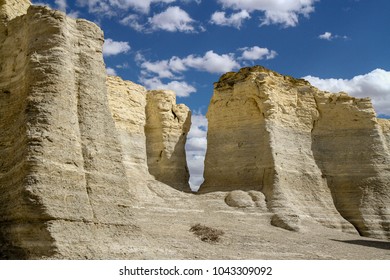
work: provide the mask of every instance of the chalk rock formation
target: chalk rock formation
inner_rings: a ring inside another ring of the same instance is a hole
[[[381,127],[383,133],[385,138],[385,140],[387,147],[387,148],[390,153],[390,120],[386,119],[378,119],[378,122]]]
[[[107,80],[109,102],[111,110],[119,135],[123,153],[123,158],[126,169],[127,175],[131,181],[130,191],[140,199],[144,199],[148,190],[142,187],[137,191],[132,189],[145,185],[149,181],[155,179],[177,189],[188,191],[190,190],[188,182],[189,176],[184,148],[187,134],[190,127],[191,118],[189,108],[182,104],[176,105],[176,95],[171,91],[148,91],[141,86],[129,81],[124,81],[120,78],[109,76]]]
[[[332,94],[320,91],[310,85],[307,81],[281,75],[261,67],[242,68],[238,73],[226,73],[215,85],[215,91],[208,110],[207,117],[209,122],[208,143],[205,165],[205,180],[200,192],[243,190],[243,191],[256,190],[264,193],[269,208],[275,215],[271,223],[293,230],[300,230],[307,221],[315,221],[329,227],[336,228],[349,232],[354,232],[356,227],[361,235],[382,238],[390,238],[390,172],[389,168],[390,156],[385,143],[384,125],[380,126],[369,99],[359,99],[351,97],[344,93]]]
[[[0,0],[0,25],[1,23],[5,24],[9,21],[18,16],[19,16],[23,15],[27,13],[27,10],[31,4],[32,3],[28,0]]]
[[[190,111],[188,107],[182,104],[176,105],[176,97],[174,92],[166,90],[156,90],[148,92],[147,96],[146,117],[147,115],[145,131],[147,138],[147,155],[149,171],[158,180],[169,185],[181,190],[189,190],[188,179],[189,181],[189,174],[186,161],[185,152],[185,142],[191,123]]]
[[[94,258],[119,255],[134,232],[131,209],[139,193],[150,194],[149,184],[162,185],[149,174],[149,169],[160,180],[178,188],[188,187],[188,174],[184,150],[186,135],[190,127],[189,109],[183,105],[176,105],[174,93],[156,92],[147,93],[143,87],[111,77],[106,82],[106,72],[102,54],[103,33],[96,25],[88,21],[71,19],[64,14],[44,7],[30,6],[25,14],[18,17],[25,9],[24,5],[17,6],[15,1],[2,1],[2,17],[6,22],[1,26],[0,41],[0,86],[0,245],[1,257],[31,258],[38,257]],[[149,166],[148,154],[154,157],[155,147],[163,151],[160,163]]]
[[[1,243],[7,246],[1,250],[10,255],[32,257],[50,255],[55,252],[61,254],[69,250],[74,251],[69,246],[79,246],[86,237],[98,243],[97,230],[107,230],[111,227],[131,225],[131,216],[127,207],[131,200],[119,143],[107,101],[105,79],[105,67],[102,56],[103,33],[96,25],[87,21],[68,18],[62,13],[42,7],[31,6],[26,14],[7,23],[7,33],[0,33],[0,60],[2,64],[0,76],[1,91],[0,106],[0,183],[1,187],[0,204],[0,221]]]

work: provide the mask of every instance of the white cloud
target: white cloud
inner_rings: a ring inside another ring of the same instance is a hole
[[[277,56],[277,52],[273,50],[269,50],[268,48],[263,48],[256,46],[249,48],[248,47],[240,49],[241,50],[243,51],[241,58],[241,59],[248,60],[258,60],[267,59],[267,60],[275,58]]]
[[[302,77],[315,86],[322,90],[333,92],[337,92],[344,91],[355,97],[370,97],[378,114],[390,115],[390,71],[386,71],[382,69],[376,69],[369,73],[356,76],[351,79],[323,79],[311,76]]]
[[[138,15],[134,14],[131,14],[126,17],[120,20],[120,23],[126,26],[128,26],[137,31],[140,32],[144,30],[145,30],[145,24],[141,24],[140,22],[140,18]]]
[[[103,55],[106,56],[110,56],[117,55],[123,53],[127,53],[131,48],[128,42],[116,41],[113,40],[109,38],[105,40],[103,47]]]
[[[151,90],[154,89],[168,89],[174,91],[177,96],[180,97],[187,97],[192,93],[196,92],[196,90],[194,87],[183,81],[171,81],[167,83],[163,83],[158,77],[148,78],[144,77],[140,79],[141,83],[147,88]]]
[[[164,12],[155,15],[148,20],[152,30],[163,30],[171,32],[181,31],[182,32],[191,32],[195,30],[192,25],[195,21],[188,15],[189,14],[177,6],[167,8]]]
[[[190,131],[187,137],[186,150],[187,162],[190,174],[190,185],[193,190],[198,190],[199,187],[204,180],[203,175],[204,167],[204,163],[207,146],[207,127],[208,125],[206,117],[199,112],[194,112],[191,119],[192,122]]]
[[[240,29],[240,28],[242,24],[245,19],[249,19],[250,17],[249,13],[245,10],[235,13],[232,14],[228,17],[226,17],[226,13],[217,11],[211,17],[211,23],[218,25],[225,26],[232,26],[238,29]]]
[[[196,70],[219,74],[231,71],[234,69],[241,67],[235,59],[234,54],[224,54],[220,55],[211,50],[207,52],[202,56],[190,55],[184,58],[180,58],[175,56],[168,60],[154,61],[156,62],[147,61],[142,58],[141,63],[141,67],[145,71],[145,74],[152,73],[156,75],[160,78],[173,78],[175,74],[183,72],[191,68]]]
[[[164,11],[151,17],[146,17],[135,14],[131,14],[120,20],[120,23],[133,29],[139,32],[151,33],[152,32],[161,30],[169,32],[197,32],[197,29],[202,31],[204,27],[200,26],[198,28],[194,27],[196,21],[191,18],[188,13],[179,7],[175,6],[173,7],[169,7]]]
[[[77,4],[82,7],[88,7],[89,13],[95,13],[108,16],[112,16],[117,14],[117,10],[127,11],[131,9],[145,14],[149,13],[151,5],[160,3],[167,4],[177,1],[175,0],[77,0]]]
[[[234,54],[224,54],[220,55],[211,50],[206,52],[204,56],[200,56],[190,55],[183,59],[183,63],[188,67],[194,68],[194,69],[211,73],[215,73],[219,74],[231,71],[234,69],[241,67],[235,59]]]
[[[324,40],[331,40],[333,37],[331,32],[326,32],[322,34],[317,37]]]
[[[281,24],[287,27],[294,26],[298,24],[300,15],[308,17],[310,13],[314,12],[314,3],[319,0],[316,0],[248,0],[217,0],[224,8],[231,8],[235,10],[247,10],[248,12],[259,11],[263,12],[264,16],[262,20],[262,25]]]
[[[326,32],[318,36],[319,39],[326,40],[330,41],[334,39],[348,39],[348,36],[342,35],[344,36],[338,35],[334,35],[330,32]]]
[[[157,74],[159,78],[173,78],[174,76],[170,68],[168,60],[164,60],[160,61],[153,62],[149,61],[144,61],[141,65],[147,75],[148,71],[150,73]]]
[[[106,70],[107,75],[113,76],[117,76],[117,74],[115,70],[113,68],[107,67]]]

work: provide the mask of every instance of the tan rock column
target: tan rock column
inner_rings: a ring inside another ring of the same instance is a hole
[[[191,123],[191,113],[188,107],[182,104],[176,104],[176,97],[173,91],[164,90],[148,91],[147,97],[146,116],[147,117],[145,131],[147,143],[147,153],[149,172],[158,180],[179,190],[189,191],[189,174],[186,161],[185,150],[185,142]]]

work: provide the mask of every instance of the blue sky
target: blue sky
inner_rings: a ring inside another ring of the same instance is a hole
[[[303,77],[319,88],[335,92],[344,91],[358,97],[371,97],[379,116],[390,115],[390,1],[386,0],[169,0],[80,0],[72,1],[60,0],[50,1],[40,0],[33,3],[45,3],[74,17],[86,18],[98,24],[104,31],[106,40],[104,54],[108,72],[151,88],[167,88],[175,90],[178,96],[178,102],[187,104],[194,113],[193,130],[190,135],[188,149],[195,152],[191,155],[198,161],[202,159],[205,148],[207,122],[204,117],[213,91],[213,85],[224,72],[237,70],[241,67],[259,64],[281,73],[299,78]]]

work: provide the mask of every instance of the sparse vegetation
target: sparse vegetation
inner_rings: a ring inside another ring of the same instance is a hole
[[[215,229],[198,223],[194,225],[190,228],[190,232],[192,232],[201,239],[201,241],[212,243],[216,243],[220,241],[220,237],[224,234],[224,230]]]

